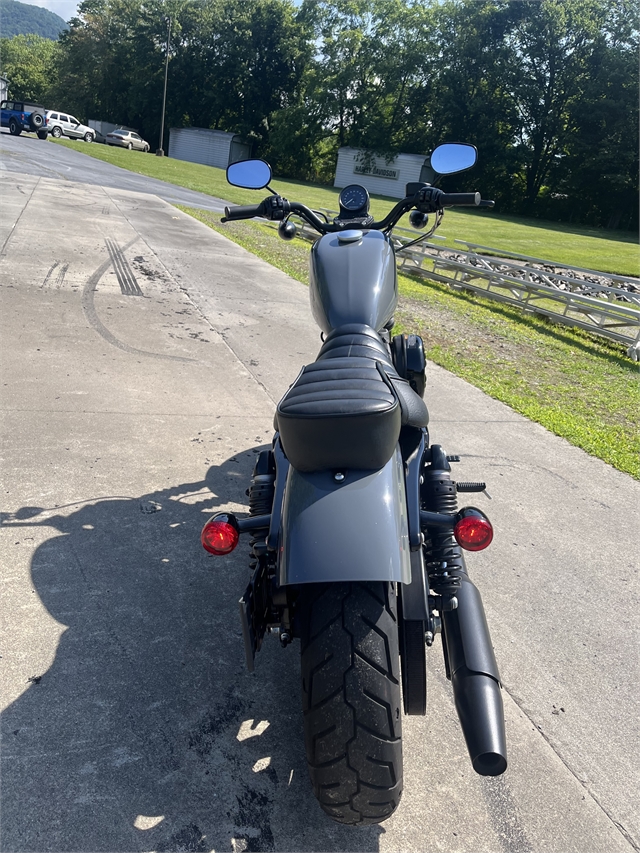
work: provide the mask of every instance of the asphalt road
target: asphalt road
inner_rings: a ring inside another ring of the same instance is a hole
[[[31,169],[51,169],[48,147],[20,138],[2,156],[14,166],[0,175],[0,207],[3,612],[2,851],[466,851],[586,853],[639,850],[640,780],[638,681],[638,484],[435,366],[429,365],[428,401],[434,441],[461,455],[459,479],[486,479],[493,501],[485,503],[498,533],[490,549],[469,559],[469,570],[482,592],[503,681],[510,767],[501,779],[480,779],[470,767],[436,644],[431,652],[428,717],[405,719],[405,792],[398,812],[381,826],[357,831],[335,825],[318,809],[306,778],[300,708],[297,650],[266,641],[253,676],[245,671],[236,604],[248,577],[244,553],[217,561],[204,554],[197,539],[204,518],[221,507],[246,512],[245,491],[256,451],[269,442],[275,403],[320,346],[304,287],[152,195],[16,171],[21,155]],[[65,150],[70,171],[95,161]]]
[[[9,172],[50,178],[62,181],[87,184],[156,195],[169,203],[222,212],[225,202],[207,195],[172,185],[162,181],[133,173],[83,154],[82,147],[88,143],[78,143],[78,151],[51,143],[45,143],[32,134],[12,137],[4,127],[0,132],[0,172]]]

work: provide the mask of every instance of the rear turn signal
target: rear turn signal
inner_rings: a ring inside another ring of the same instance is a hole
[[[456,540],[463,549],[470,551],[479,551],[485,549],[491,542],[493,538],[493,528],[487,516],[479,509],[472,507],[467,507],[460,510],[457,514],[453,531]]]
[[[205,550],[212,554],[220,556],[231,553],[237,546],[239,539],[239,532],[236,519],[234,515],[229,513],[219,513],[207,521],[203,528],[201,535],[201,541]]]

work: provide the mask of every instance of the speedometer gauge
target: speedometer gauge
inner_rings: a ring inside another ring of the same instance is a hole
[[[360,185],[354,184],[348,186],[341,190],[339,197],[339,205],[345,210],[351,212],[368,212],[369,206],[369,195],[366,189]]]

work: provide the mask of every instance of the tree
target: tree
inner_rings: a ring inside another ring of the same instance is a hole
[[[514,176],[520,167],[514,150],[518,123],[517,109],[509,86],[510,50],[505,41],[512,26],[512,4],[503,0],[477,0],[473,2],[454,0],[446,0],[434,10],[434,18],[430,33],[428,60],[423,78],[412,88],[408,103],[409,120],[405,137],[406,150],[427,152],[443,141],[464,141],[477,145],[479,152],[478,166],[473,171],[473,184],[503,205],[512,199]],[[443,183],[446,188],[455,189],[454,178]]]
[[[72,92],[78,111],[136,127],[145,135],[155,134],[160,122],[168,18],[171,22],[169,81],[167,96],[167,125],[193,125],[235,131],[255,140],[258,145],[266,144],[274,113],[288,105],[310,51],[302,29],[297,25],[295,5],[287,0],[113,0],[84,0],[61,41],[64,54],[60,88]]]
[[[9,91],[13,98],[44,103],[48,101],[56,81],[60,50],[57,42],[37,35],[17,35],[12,38],[0,38],[0,61],[3,75],[9,80]]]
[[[639,6],[622,0],[608,3],[606,18],[591,56],[580,94],[570,105],[570,131],[564,146],[564,153],[551,173],[550,184],[556,189],[555,198],[550,200],[544,212],[567,219],[577,219],[612,228],[623,227],[629,229],[638,227],[638,164],[639,136],[638,84]]]
[[[336,146],[350,145],[391,153],[405,126],[406,99],[412,83],[421,76],[428,52],[425,48],[425,37],[431,13],[424,4],[397,0],[305,0],[304,11],[313,28],[316,54],[306,81],[306,93],[317,105],[324,128],[334,134]]]
[[[558,216],[579,221],[616,222],[610,214],[622,204],[627,212],[637,191],[638,0],[578,0],[446,0],[437,7],[435,37],[437,53],[428,87],[414,92],[411,110],[417,117],[411,145],[429,147],[446,137],[477,143],[481,157],[473,179],[499,200],[501,209],[534,215]],[[607,192],[597,174],[611,176]]]
[[[515,5],[514,25],[506,40],[511,50],[510,86],[518,114],[518,147],[524,167],[523,203],[525,212],[533,212],[536,201],[551,172],[554,162],[562,153],[571,128],[571,105],[580,97],[606,15],[606,4],[599,0],[522,0]]]

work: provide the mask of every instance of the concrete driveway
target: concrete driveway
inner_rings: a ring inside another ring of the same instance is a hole
[[[585,853],[638,850],[640,803],[638,676],[638,484],[434,366],[429,367],[428,399],[435,441],[461,456],[460,479],[486,479],[493,501],[485,504],[498,531],[492,548],[468,561],[483,596],[504,684],[510,768],[502,779],[481,779],[471,770],[441,662],[439,643],[430,652],[429,716],[405,719],[405,792],[398,812],[379,828],[349,829],[330,822],[315,803],[305,771],[296,644],[284,651],[267,640],[252,676],[245,671],[236,604],[249,576],[244,551],[216,561],[201,550],[198,533],[206,516],[222,507],[246,512],[246,489],[256,452],[269,442],[275,402],[320,347],[305,288],[154,196],[4,171],[0,227],[2,406],[3,701],[2,728],[2,851],[479,851]]]
[[[26,174],[68,182],[88,184],[99,187],[103,186],[155,195],[171,203],[219,212],[224,209],[224,201],[205,194],[132,172],[92,157],[85,153],[90,144],[78,141],[77,147],[69,148],[49,142],[45,143],[32,134],[12,137],[4,127],[0,132],[0,171],[21,175]],[[139,155],[134,151],[134,157]]]

